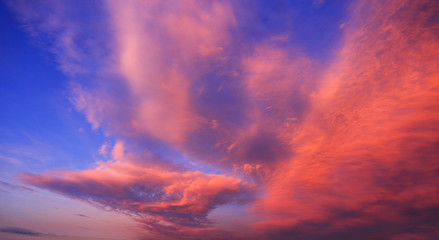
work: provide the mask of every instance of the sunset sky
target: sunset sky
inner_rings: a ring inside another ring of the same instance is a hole
[[[327,239],[428,240],[439,239],[439,0],[298,0],[285,1],[247,0],[107,0],[8,0],[0,2],[0,239],[107,239],[120,240],[173,239],[269,239],[320,240]]]

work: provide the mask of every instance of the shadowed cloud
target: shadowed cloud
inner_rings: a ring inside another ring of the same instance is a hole
[[[21,228],[13,227],[7,227],[9,228],[4,228],[0,229],[1,232],[10,233],[18,234],[21,235],[38,236],[41,234],[36,232],[35,232],[31,230]]]

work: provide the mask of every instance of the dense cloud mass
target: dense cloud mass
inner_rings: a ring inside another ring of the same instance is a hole
[[[248,35],[254,14],[243,5],[226,1],[108,1],[98,5],[103,9],[99,19],[95,15],[87,28],[65,2],[10,3],[34,37],[50,39],[50,47],[63,71],[71,77],[70,98],[77,111],[84,114],[93,129],[99,129],[118,140],[114,144],[104,145],[99,152],[108,158],[89,170],[75,171],[64,170],[37,174],[24,173],[18,178],[24,183],[89,203],[97,207],[130,215],[149,232],[170,238],[303,239],[384,239],[399,240],[439,238],[439,100],[439,1],[375,1],[358,0],[348,5],[346,21],[341,25],[341,45],[336,47],[330,61],[324,62],[311,56],[285,33],[271,32],[262,38]],[[259,220],[247,224],[252,231],[229,232],[218,229],[209,215],[214,209],[236,203],[257,216]],[[172,156],[164,154],[156,149],[170,150]],[[91,77],[91,81],[81,80],[80,75]],[[315,1],[316,8],[325,1]]]

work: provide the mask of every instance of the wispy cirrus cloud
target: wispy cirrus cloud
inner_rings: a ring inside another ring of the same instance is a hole
[[[30,188],[25,186],[14,184],[7,182],[5,182],[0,180],[0,189],[5,190],[13,190],[18,189],[27,191],[32,192],[33,192],[33,189]]]
[[[99,24],[97,20],[104,15],[99,3],[95,1],[87,3],[87,8],[80,8],[72,1],[63,2],[47,0],[42,2],[19,1],[5,1],[16,14],[18,20],[22,23],[21,27],[27,31],[32,37],[33,43],[46,49],[52,54],[56,61],[60,70],[65,74],[71,77],[78,76],[78,74],[92,74],[94,69],[102,67],[104,63],[108,62],[102,59],[111,59],[111,57],[106,49],[113,44],[105,36],[107,30],[105,26]],[[100,37],[87,34],[94,31],[99,31]]]

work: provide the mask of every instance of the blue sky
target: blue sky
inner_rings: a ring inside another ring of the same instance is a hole
[[[92,163],[97,157],[96,150],[104,139],[103,135],[98,131],[91,131],[90,126],[82,115],[75,111],[66,94],[68,88],[69,80],[58,68],[53,55],[44,48],[47,44],[38,39],[34,39],[25,31],[23,25],[3,3],[1,9],[3,36],[1,40],[2,52],[1,70],[2,79],[1,98],[2,106],[1,128],[2,134],[1,143],[3,156],[12,158],[22,162],[23,170],[40,171],[55,168],[70,167],[82,169]],[[10,171],[8,175],[17,174]]]

